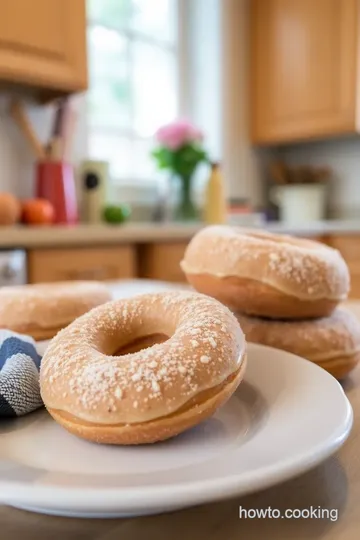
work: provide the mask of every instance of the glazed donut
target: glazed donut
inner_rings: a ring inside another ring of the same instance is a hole
[[[240,314],[236,315],[248,342],[262,344],[292,353],[307,359],[319,365],[340,380],[355,368],[360,359],[360,323],[354,314],[343,308],[338,308],[328,317],[315,320],[286,322],[250,317]]]
[[[197,293],[173,292],[149,294],[114,301],[98,307],[76,320],[53,339],[42,360],[40,376],[41,394],[46,407],[54,419],[71,433],[93,442],[122,445],[150,443],[170,438],[206,419],[231,396],[244,376],[246,361],[245,339],[235,316],[224,306],[215,300]]]
[[[71,282],[62,282],[4,287],[0,289],[0,328],[5,328],[23,334],[29,335],[38,341],[52,338],[60,330],[66,326],[79,316],[85,313],[94,307],[108,301],[112,298],[108,288],[103,283],[92,281],[75,281]]]
[[[298,319],[328,316],[340,302],[346,298],[349,290],[349,272],[346,264],[338,251],[317,242],[248,229],[235,228],[227,226],[210,226],[203,229],[193,237],[186,249],[181,265],[188,281],[197,291],[212,296],[237,311],[248,314],[273,318]]]

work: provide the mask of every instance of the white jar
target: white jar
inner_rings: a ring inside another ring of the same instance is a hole
[[[272,188],[271,195],[271,199],[279,208],[280,216],[280,220],[288,224],[301,224],[318,221],[325,219],[326,207],[326,185],[320,184],[295,184],[293,185],[276,186]]]

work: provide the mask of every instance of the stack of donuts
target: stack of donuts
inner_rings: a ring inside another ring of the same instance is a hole
[[[181,264],[188,281],[197,291],[214,297],[229,307],[235,313],[248,342],[260,343],[296,354],[316,363],[339,379],[348,374],[360,360],[360,323],[352,313],[338,304],[347,299],[350,286],[348,267],[338,251],[318,242],[260,231],[222,226],[210,226],[203,229],[193,237],[188,246]]]

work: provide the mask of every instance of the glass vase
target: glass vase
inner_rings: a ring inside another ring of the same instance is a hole
[[[199,211],[193,199],[192,180],[192,176],[178,176],[177,178],[179,186],[178,196],[178,200],[175,209],[174,216],[176,221],[184,222],[199,221]]]

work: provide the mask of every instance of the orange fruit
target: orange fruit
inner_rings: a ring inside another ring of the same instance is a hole
[[[27,224],[32,225],[47,225],[53,223],[55,215],[54,207],[50,202],[45,199],[29,199],[23,202],[22,209],[22,221]]]
[[[0,193],[0,225],[13,225],[19,220],[21,213],[21,205],[16,197],[9,193]]]

